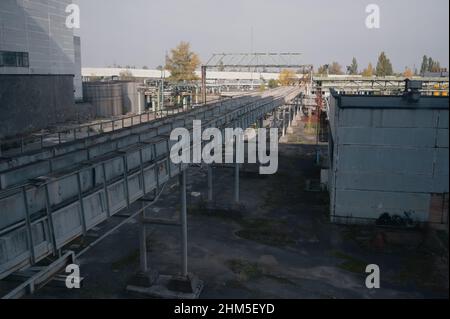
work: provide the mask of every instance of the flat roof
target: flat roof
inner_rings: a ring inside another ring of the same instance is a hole
[[[338,94],[335,90],[331,90],[332,95],[338,102],[337,104],[339,108],[345,108],[364,109],[368,108],[373,109],[449,109],[449,98],[441,96],[440,97],[432,96],[420,96],[419,100],[414,100],[405,95],[360,95]]]

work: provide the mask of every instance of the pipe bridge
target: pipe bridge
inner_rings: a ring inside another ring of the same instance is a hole
[[[299,101],[302,90],[299,86],[271,90],[263,93],[251,94],[219,102],[207,104],[195,109],[161,119],[82,139],[47,147],[31,152],[0,160],[0,280],[15,272],[32,266],[47,257],[60,255],[63,247],[110,217],[118,213],[151,192],[157,191],[170,179],[184,173],[188,165],[174,165],[170,159],[170,149],[174,142],[170,141],[170,134],[173,129],[183,127],[190,129],[192,135],[192,121],[202,120],[202,128],[215,127],[222,129],[229,127],[248,128],[282,106],[289,105],[289,122],[293,113],[298,112],[300,108]],[[286,111],[283,111],[283,123],[286,122]]]

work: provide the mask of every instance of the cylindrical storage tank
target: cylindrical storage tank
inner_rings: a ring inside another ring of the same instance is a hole
[[[102,82],[87,82],[83,84],[84,95],[86,100],[90,102],[96,109],[98,116],[103,117],[107,117],[118,116],[123,114],[123,98],[122,87],[120,83]]]

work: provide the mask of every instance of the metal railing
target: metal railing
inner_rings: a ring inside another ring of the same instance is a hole
[[[108,132],[114,132],[114,131],[148,122],[188,111],[196,107],[195,105],[188,108],[177,108],[162,110],[145,112],[137,115],[131,115],[104,121],[93,123],[85,124],[57,131],[40,134],[34,134],[27,136],[5,140],[0,142],[0,157],[17,156],[29,152],[38,151],[48,147],[53,147],[64,143],[71,142],[98,135]]]

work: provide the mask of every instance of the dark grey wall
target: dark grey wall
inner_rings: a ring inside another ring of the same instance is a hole
[[[26,133],[45,128],[53,124],[64,121],[73,116],[75,108],[74,99],[73,75],[0,75],[0,137],[12,136]]]

